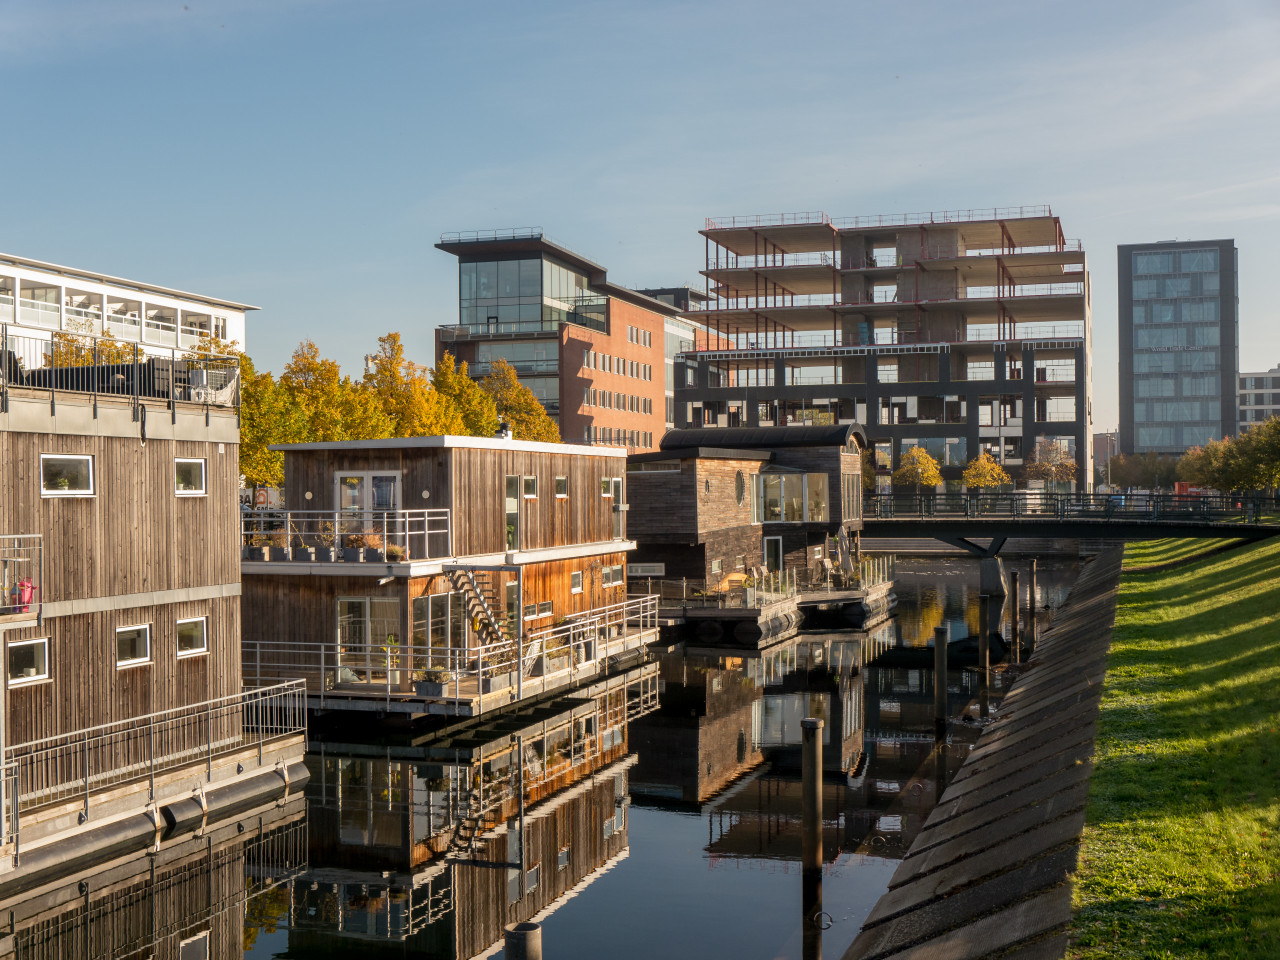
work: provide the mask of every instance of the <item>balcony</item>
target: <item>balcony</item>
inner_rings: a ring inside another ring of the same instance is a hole
[[[19,621],[35,620],[39,618],[42,600],[42,537],[38,535],[0,535],[0,623]]]
[[[242,559],[257,562],[345,563],[350,565],[400,563],[448,558],[452,556],[450,509],[442,508],[429,510],[373,511],[247,511],[242,514]]]
[[[515,360],[507,359],[507,363],[513,368],[518,376],[551,375],[557,375],[559,371],[559,358],[523,360]],[[477,360],[468,365],[468,373],[474,377],[483,377],[490,373],[494,361]]]

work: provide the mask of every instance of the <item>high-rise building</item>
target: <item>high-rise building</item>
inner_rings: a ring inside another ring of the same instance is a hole
[[[652,296],[608,281],[605,268],[549,240],[537,229],[444,234],[436,247],[459,257],[459,323],[436,328],[436,361],[448,350],[479,380],[499,358],[507,361],[557,422],[564,442],[608,444],[635,452],[652,450],[670,424],[674,382],[669,370],[677,350],[693,341],[692,327],[677,304],[681,288],[664,288]]]
[[[958,486],[965,463],[988,451],[1018,480],[1039,443],[1055,444],[1075,462],[1078,489],[1091,484],[1090,296],[1085,254],[1079,241],[1064,239],[1060,222],[1046,206],[831,219],[821,212],[708,220],[704,231],[709,302],[687,315],[706,328],[678,367],[675,420],[679,426],[863,423],[883,477],[911,447],[923,447],[940,463],[945,482]]]
[[[1238,379],[1238,422],[1240,431],[1244,431],[1252,426],[1274,417],[1280,416],[1280,364],[1267,371],[1260,373],[1241,373]]]
[[[1235,386],[1238,372],[1237,253],[1233,239],[1122,245],[1118,247],[1118,316],[1119,324],[1120,450],[1124,453],[1179,454],[1212,440],[1237,434]]]

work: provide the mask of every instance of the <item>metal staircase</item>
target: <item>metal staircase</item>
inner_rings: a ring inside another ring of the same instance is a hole
[[[468,613],[473,622],[478,624],[487,644],[510,642],[510,638],[506,635],[501,622],[495,614],[489,598],[481,588],[473,572],[465,568],[456,568],[446,572],[455,590],[463,594],[466,599]]]

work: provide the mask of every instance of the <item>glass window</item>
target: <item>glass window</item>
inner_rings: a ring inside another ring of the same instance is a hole
[[[541,287],[541,260],[536,258],[518,261],[519,265],[519,296],[523,299],[540,299],[542,294]]]
[[[783,520],[787,522],[799,522],[803,520],[803,493],[804,476],[797,474],[790,474],[782,476],[783,516]]]
[[[1134,274],[1167,274],[1173,272],[1173,252],[1165,253],[1134,253]]]
[[[1217,295],[1220,291],[1219,275],[1216,273],[1206,273],[1201,276],[1201,293],[1205,295]]]
[[[127,627],[119,628],[115,632],[117,651],[117,666],[127,666],[149,662],[150,652],[150,625],[136,625]]]
[[[476,299],[494,301],[498,295],[498,287],[497,264],[493,262],[476,263]]]
[[[571,572],[571,593],[583,593],[583,575],[581,571]]]
[[[460,301],[473,301],[476,297],[476,280],[477,272],[475,263],[459,263],[459,295]]]
[[[601,477],[601,497],[612,497],[612,481],[610,477]]]
[[[1172,298],[1185,297],[1191,295],[1191,280],[1187,277],[1173,277],[1164,279],[1162,285],[1162,296],[1166,298]]]
[[[1216,272],[1218,268],[1218,251],[1214,249],[1203,249],[1205,250],[1182,251],[1180,255],[1180,268],[1182,273]]]
[[[555,476],[555,496],[558,498],[568,498],[568,480],[567,476]]]
[[[827,522],[829,518],[828,487],[828,476],[824,474],[807,474],[805,478],[807,522]]]
[[[344,598],[338,600],[339,642],[344,645],[364,646],[368,644],[368,604],[366,598]]]
[[[497,268],[498,291],[497,296],[501,299],[517,299],[519,295],[519,261],[498,261]]]
[[[93,475],[93,460],[92,456],[60,455],[41,455],[42,496],[92,496],[94,492]]]
[[[526,499],[537,499],[537,476],[523,476],[523,497]]]
[[[192,618],[177,621],[177,653],[179,657],[207,652],[207,631],[205,618]]]
[[[8,642],[8,681],[10,686],[49,678],[48,655],[48,637],[28,640]]]
[[[205,459],[196,459],[176,458],[175,462],[176,490],[178,496],[201,496],[206,494],[205,480],[206,464]]]
[[[519,549],[520,540],[520,478],[516,476],[506,476],[505,483],[506,549],[511,550]]]

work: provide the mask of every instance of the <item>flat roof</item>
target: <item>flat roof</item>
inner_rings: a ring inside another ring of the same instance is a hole
[[[438,449],[449,448],[507,450],[618,458],[627,458],[626,450],[592,445],[553,443],[481,437],[446,435],[429,436],[269,445],[269,450],[286,452],[379,450],[394,449]]]
[[[774,457],[772,451],[767,451],[699,446],[692,446],[646,453],[628,455],[628,463],[658,462],[693,458],[700,459],[726,459],[768,461]]]
[[[663,452],[704,446],[735,449],[828,446],[846,446],[850,436],[857,436],[863,449],[867,446],[866,432],[861,425],[853,423],[830,425],[807,425],[756,427],[710,427],[673,429],[664,434],[660,441],[660,448]]]
[[[60,275],[69,279],[79,279],[124,287],[141,292],[152,292],[175,298],[183,299],[245,311],[260,310],[257,306],[206,296],[185,291],[70,267],[4,253],[0,253],[0,265],[7,264],[31,268]]]

